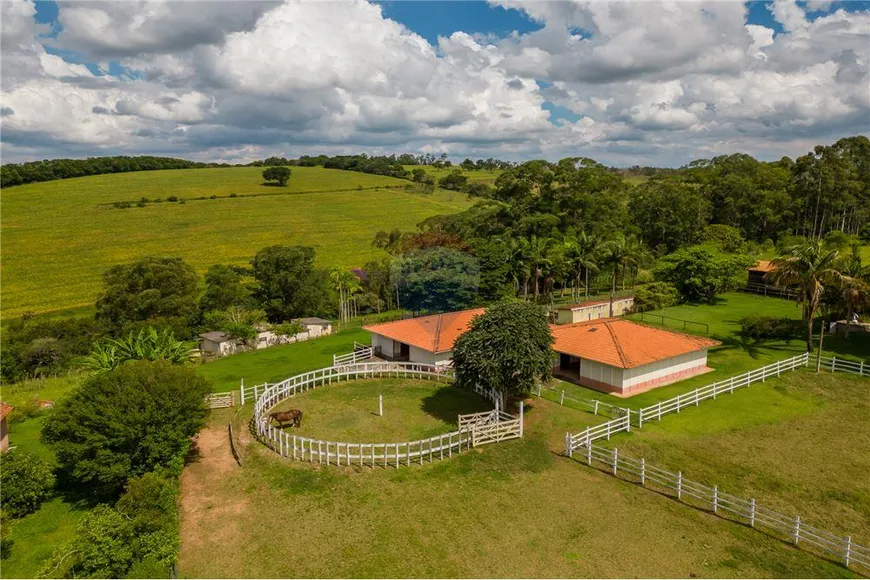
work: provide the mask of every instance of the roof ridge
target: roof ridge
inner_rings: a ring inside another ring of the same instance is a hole
[[[439,313],[437,316],[437,321],[434,335],[433,348],[433,352],[438,352],[439,341],[440,337],[442,321],[443,321],[444,313]]]
[[[629,360],[624,351],[610,324],[612,319],[603,319],[603,323],[608,330],[619,355],[621,361],[624,367],[628,368],[629,364]]]

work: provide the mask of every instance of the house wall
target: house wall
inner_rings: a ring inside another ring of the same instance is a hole
[[[379,352],[388,357],[393,357],[394,349],[398,348],[398,343],[388,338],[372,332],[372,345],[375,349],[376,352]]]
[[[619,368],[586,359],[582,359],[580,366],[580,381],[588,380],[593,385],[603,384],[608,386],[613,387],[617,390],[621,389],[624,369]]]
[[[556,324],[567,324],[587,321],[610,317],[610,304],[609,303],[596,304],[580,308],[557,310]],[[620,316],[631,309],[634,304],[634,297],[615,299],[613,303],[613,316]]]
[[[440,366],[448,366],[452,364],[452,351],[437,353],[433,353],[411,345],[410,350],[410,362]]]
[[[694,375],[707,369],[707,351],[703,350],[677,356],[632,368],[623,370],[623,389],[635,388],[641,386],[649,386],[653,384],[659,384]]]
[[[228,341],[219,343],[206,339],[201,339],[200,348],[203,351],[215,354],[219,356],[224,356],[235,353],[235,345],[232,341]]]

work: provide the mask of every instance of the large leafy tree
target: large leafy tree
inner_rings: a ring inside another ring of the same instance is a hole
[[[659,266],[655,271],[656,280],[672,283],[685,301],[694,302],[712,302],[717,295],[745,280],[745,270],[754,263],[756,259],[745,255],[717,253],[702,247],[691,247],[682,249],[663,258]]]
[[[401,307],[416,311],[444,312],[463,309],[472,305],[477,298],[477,290],[479,282],[479,266],[477,260],[471,255],[448,248],[431,248],[408,253],[394,261],[391,270],[391,278],[399,293]]]
[[[530,392],[539,382],[548,380],[552,374],[553,358],[551,347],[553,340],[543,309],[529,302],[503,302],[490,307],[485,313],[473,319],[468,330],[459,337],[454,345],[453,360],[457,382],[460,386],[469,387],[479,385],[493,389],[508,396],[521,396]]]
[[[189,335],[189,326],[198,316],[199,277],[192,267],[179,258],[146,257],[130,264],[117,265],[106,271],[103,277],[103,290],[96,301],[97,319],[103,321],[117,332],[132,323],[147,321],[172,328],[181,336]]]
[[[297,317],[329,313],[330,293],[328,282],[328,274],[315,268],[315,251],[312,247],[275,245],[260,250],[251,262],[256,285],[254,294],[271,322],[277,323]]]
[[[289,180],[292,171],[288,167],[273,166],[274,167],[269,167],[262,172],[263,179],[267,181],[275,181],[280,186],[286,186]]]
[[[191,368],[171,364],[165,361],[136,361],[90,378],[67,399],[59,404],[48,417],[41,437],[55,452],[61,474],[72,481],[88,488],[93,494],[114,497],[123,489],[129,478],[163,467],[179,474],[191,439],[204,424],[207,411],[204,402],[205,395],[210,392],[210,385]]]
[[[661,247],[668,252],[698,240],[711,215],[711,205],[695,187],[673,180],[654,180],[634,188],[629,205],[629,212],[633,224],[640,228],[641,236],[644,242],[653,248]]]
[[[212,265],[205,274],[205,291],[200,302],[201,312],[218,311],[224,311],[231,307],[246,307],[251,305],[251,298],[250,291],[244,282],[241,268],[222,265]]]
[[[812,327],[814,319],[821,306],[826,287],[842,284],[847,277],[839,270],[838,251],[828,249],[819,240],[806,240],[801,243],[788,248],[785,253],[773,260],[774,269],[766,275],[776,285],[794,288],[797,292],[797,299],[802,309],[802,316],[807,328],[807,337],[806,341],[808,353],[813,351]]]

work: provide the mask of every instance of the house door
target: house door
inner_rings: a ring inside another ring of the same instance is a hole
[[[410,348],[408,344],[401,343],[400,346],[400,357],[399,355],[400,360],[407,361],[409,360],[410,352]]]

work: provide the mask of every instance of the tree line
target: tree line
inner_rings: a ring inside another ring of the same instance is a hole
[[[175,169],[185,169],[215,167],[230,167],[231,165],[223,163],[201,163],[178,158],[145,156],[115,156],[113,157],[93,157],[85,159],[55,159],[21,163],[3,164],[0,168],[0,186],[7,187],[23,184],[94,175],[140,171]]]

